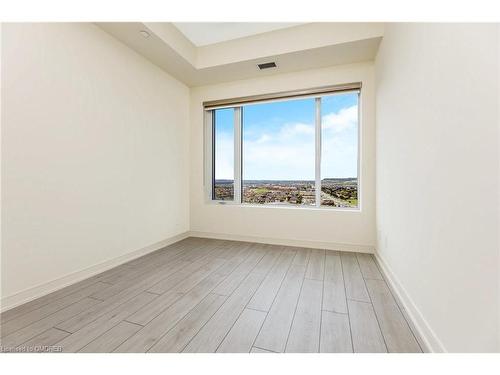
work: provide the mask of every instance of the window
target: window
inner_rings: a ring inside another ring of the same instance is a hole
[[[234,200],[234,112],[233,108],[222,109],[214,110],[213,119],[213,145],[214,155],[213,172],[214,176],[213,191],[213,200]]]
[[[339,207],[358,207],[358,93],[352,93],[344,94],[325,96],[321,98],[321,205]]]
[[[315,205],[315,132],[314,128],[315,110],[315,101],[312,97],[308,99],[274,102],[244,106],[242,113],[242,131],[243,135],[242,146],[243,155],[242,162],[242,172],[243,194],[242,199],[244,203]]]
[[[210,200],[225,203],[311,207],[334,207],[355,209],[359,207],[358,195],[359,111],[360,84],[354,84],[347,87],[323,89],[316,93],[293,94],[289,93],[279,95],[253,98],[241,98],[226,102],[205,103],[207,127],[206,140],[207,170],[206,183]]]

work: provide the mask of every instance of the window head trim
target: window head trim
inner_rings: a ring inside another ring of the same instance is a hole
[[[339,85],[318,87],[309,89],[305,89],[273,93],[240,97],[230,99],[226,99],[207,101],[203,102],[203,106],[206,111],[228,107],[237,107],[242,105],[284,99],[302,98],[307,97],[312,97],[338,93],[349,91],[360,91],[362,86],[361,82],[352,83]]]

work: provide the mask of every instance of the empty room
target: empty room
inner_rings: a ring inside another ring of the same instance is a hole
[[[324,353],[326,359],[333,353],[491,353],[500,352],[499,169],[499,86],[500,26],[493,23],[301,22],[4,22],[1,26],[1,352],[6,353],[40,353],[249,353],[255,359],[262,353]]]

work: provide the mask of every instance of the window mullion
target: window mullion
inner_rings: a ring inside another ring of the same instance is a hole
[[[315,100],[315,203],[316,207],[321,207],[321,98],[317,97]]]
[[[214,168],[215,164],[213,161],[215,160],[215,156],[214,152],[215,148],[214,141],[214,117],[213,111],[205,111],[204,116],[205,125],[204,127],[205,131],[204,154],[210,156],[205,158],[205,162],[204,169],[205,173],[204,184],[204,191],[206,196],[208,200],[214,200]]]
[[[242,201],[242,149],[242,112],[241,107],[235,107],[234,110],[234,186],[234,203],[240,204]]]

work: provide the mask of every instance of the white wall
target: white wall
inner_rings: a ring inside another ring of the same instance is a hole
[[[188,137],[189,89],[94,25],[90,24],[3,24],[2,40],[2,296],[3,308],[75,280],[71,275],[85,276],[80,271],[172,237],[189,230],[189,141]]]
[[[385,35],[376,60],[377,98],[377,202],[378,254],[394,277],[412,315],[433,350],[462,351],[498,351],[498,282],[499,278],[498,245],[498,160],[497,89],[498,81],[496,25],[424,24],[391,24],[386,27]]]
[[[374,98],[373,65],[369,63],[313,70],[195,88],[191,90],[191,219],[191,230],[200,235],[210,235],[222,238],[233,238],[301,245],[353,249],[368,251],[374,249],[375,239],[374,169],[375,163],[374,140]],[[361,114],[362,118],[361,173],[362,184],[361,188],[362,212],[354,212],[320,209],[289,208],[219,205],[206,202],[203,193],[203,101],[290,90],[353,82],[363,82]]]

